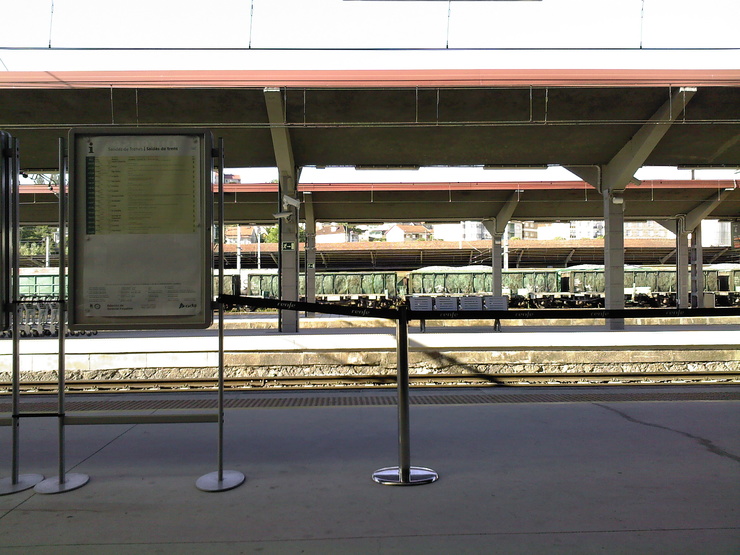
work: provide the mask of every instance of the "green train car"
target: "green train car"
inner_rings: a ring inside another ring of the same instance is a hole
[[[321,301],[344,302],[352,301],[352,304],[377,305],[398,298],[398,273],[390,271],[368,272],[322,272],[316,274],[315,287],[316,300]],[[279,294],[279,282],[277,272],[274,268],[267,270],[244,270],[240,271],[241,281],[241,294],[248,296],[256,296],[268,298],[277,298]],[[305,275],[300,275],[299,280],[299,288],[301,297],[305,297],[306,292],[305,281]]]
[[[462,267],[433,266],[407,272],[384,271],[320,272],[316,274],[315,290],[317,300],[364,306],[387,306],[400,302],[408,295],[443,295],[460,296],[492,294],[492,271],[490,266],[477,265]],[[502,293],[508,296],[510,307],[599,307],[604,305],[605,281],[603,265],[582,265],[562,268],[508,269],[502,272]],[[626,306],[675,306],[676,288],[676,274],[674,266],[626,266],[623,274]],[[226,293],[275,298],[279,296],[277,269],[227,270],[223,287]],[[740,306],[740,264],[704,265],[704,292],[711,295],[716,306]],[[57,297],[59,293],[59,279],[57,274],[47,269],[23,269],[19,284],[21,298]],[[300,296],[305,298],[305,277],[300,275]],[[218,286],[218,280],[214,277],[214,292]]]
[[[559,269],[507,269],[502,272],[502,294],[509,296],[509,307],[547,308],[556,307],[603,307],[606,286],[604,267],[599,265],[582,265]],[[408,284],[407,293],[415,295],[479,295],[491,293],[492,271],[491,266],[445,267],[438,266],[419,269],[408,273],[406,280]],[[676,276],[675,267],[662,266],[654,267],[626,266],[624,274],[624,289],[626,306],[674,306],[676,302]],[[713,294],[716,306],[740,306],[740,265],[706,265],[704,269],[704,292]]]
[[[58,273],[50,273],[47,271],[38,271],[28,274],[21,274],[19,282],[19,293],[21,298],[40,297],[59,297],[59,277]]]
[[[450,267],[436,266],[419,269],[408,273],[405,279],[407,283],[406,293],[410,295],[473,295],[492,294],[492,267],[484,266]],[[559,291],[558,271],[554,269],[511,269],[503,272],[502,277],[503,294],[509,295],[511,307],[528,305],[530,296],[540,297]]]

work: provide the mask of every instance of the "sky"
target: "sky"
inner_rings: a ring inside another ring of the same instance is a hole
[[[372,69],[427,68],[448,69],[481,68],[658,68],[737,69],[740,65],[740,0],[574,0],[502,1],[210,0],[206,2],[189,0],[0,0],[0,71],[235,69]],[[558,179],[564,170],[550,168],[543,179]],[[492,172],[476,169],[479,179],[492,179]],[[314,170],[307,169],[301,178],[317,180]],[[361,172],[359,180],[381,180]],[[264,170],[266,180],[273,179],[270,170]],[[423,172],[404,179],[422,179]],[[319,180],[343,180],[329,175]],[[432,180],[448,180],[441,174]]]
[[[319,65],[327,63],[353,67],[361,63],[396,64],[399,54],[322,52],[303,56],[259,52],[265,49],[454,49],[615,49],[740,48],[737,24],[740,17],[739,0],[622,0],[448,1],[256,0],[127,0],[123,3],[103,0],[0,0],[0,48],[1,70],[118,69],[196,69],[223,65],[244,68],[265,64],[287,63]],[[185,53],[141,52],[71,52],[69,48],[191,48],[250,49],[254,52]],[[469,52],[462,55],[443,56],[437,53],[426,63],[467,65],[498,62],[499,57],[519,65],[516,55],[497,56],[490,52],[481,55]],[[732,58],[684,54],[675,57],[685,64],[737,64],[737,51]],[[541,52],[534,58],[544,65],[558,63],[565,55],[543,56]],[[594,63],[608,63],[601,52]],[[637,59],[622,51],[624,59]],[[40,50],[8,50],[29,47]]]

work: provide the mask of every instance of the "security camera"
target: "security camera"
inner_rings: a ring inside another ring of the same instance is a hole
[[[287,195],[283,195],[283,207],[287,209],[287,206],[292,206],[298,209],[300,208],[300,201]]]
[[[289,211],[285,211],[281,212],[273,213],[272,216],[277,219],[284,219],[289,220],[292,215],[293,214]]]

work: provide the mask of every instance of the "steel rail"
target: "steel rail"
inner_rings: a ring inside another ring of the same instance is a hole
[[[678,384],[740,384],[740,374],[736,372],[681,372],[677,373],[606,373],[572,374],[558,373],[542,374],[538,373],[492,374],[440,374],[410,375],[409,382],[416,387],[484,387],[507,386],[568,386]],[[255,377],[225,378],[224,388],[231,391],[256,390],[372,388],[393,388],[396,384],[396,374],[380,375],[348,376],[344,375],[328,376]],[[70,380],[66,383],[67,393],[128,393],[178,391],[211,391],[217,389],[217,378],[194,378],[190,379],[103,380]],[[21,394],[52,394],[57,392],[58,382],[45,381],[21,383]],[[0,383],[0,396],[10,395],[10,383]]]

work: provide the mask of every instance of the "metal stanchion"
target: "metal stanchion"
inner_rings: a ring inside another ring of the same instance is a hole
[[[66,439],[65,430],[65,399],[66,377],[65,347],[66,325],[66,276],[66,239],[65,235],[66,225],[66,182],[65,178],[66,170],[65,141],[60,137],[59,142],[59,254],[59,316],[58,383],[58,476],[47,479],[36,485],[35,489],[36,493],[49,494],[61,493],[77,489],[85,485],[89,480],[89,476],[84,473],[66,473],[65,443]]]
[[[0,480],[0,495],[4,495],[28,490],[43,480],[45,476],[38,474],[19,474],[20,430],[20,357],[19,353],[20,343],[19,316],[19,235],[20,231],[18,178],[19,172],[17,140],[5,134],[7,145],[0,144],[0,150],[8,150],[2,153],[3,162],[2,177],[6,182],[8,194],[8,209],[6,215],[10,221],[10,225],[6,232],[12,232],[10,241],[12,286],[12,386],[12,446],[11,477]]]
[[[240,486],[245,480],[244,474],[238,471],[228,470],[223,470],[224,410],[224,322],[223,303],[220,299],[223,295],[224,267],[224,194],[223,180],[224,168],[224,157],[223,138],[219,138],[218,152],[220,157],[219,168],[218,196],[219,200],[219,235],[218,239],[219,251],[219,284],[218,288],[219,300],[218,304],[219,326],[219,342],[218,397],[218,467],[217,471],[201,476],[196,482],[196,487],[202,491],[215,492],[228,490]]]
[[[408,358],[408,320],[406,307],[401,307],[399,311],[396,330],[397,340],[397,378],[398,400],[398,422],[399,462],[398,466],[382,468],[374,472],[372,477],[375,482],[385,485],[399,485],[403,486],[428,484],[438,480],[438,474],[432,469],[421,467],[411,466],[410,458],[409,385]]]

